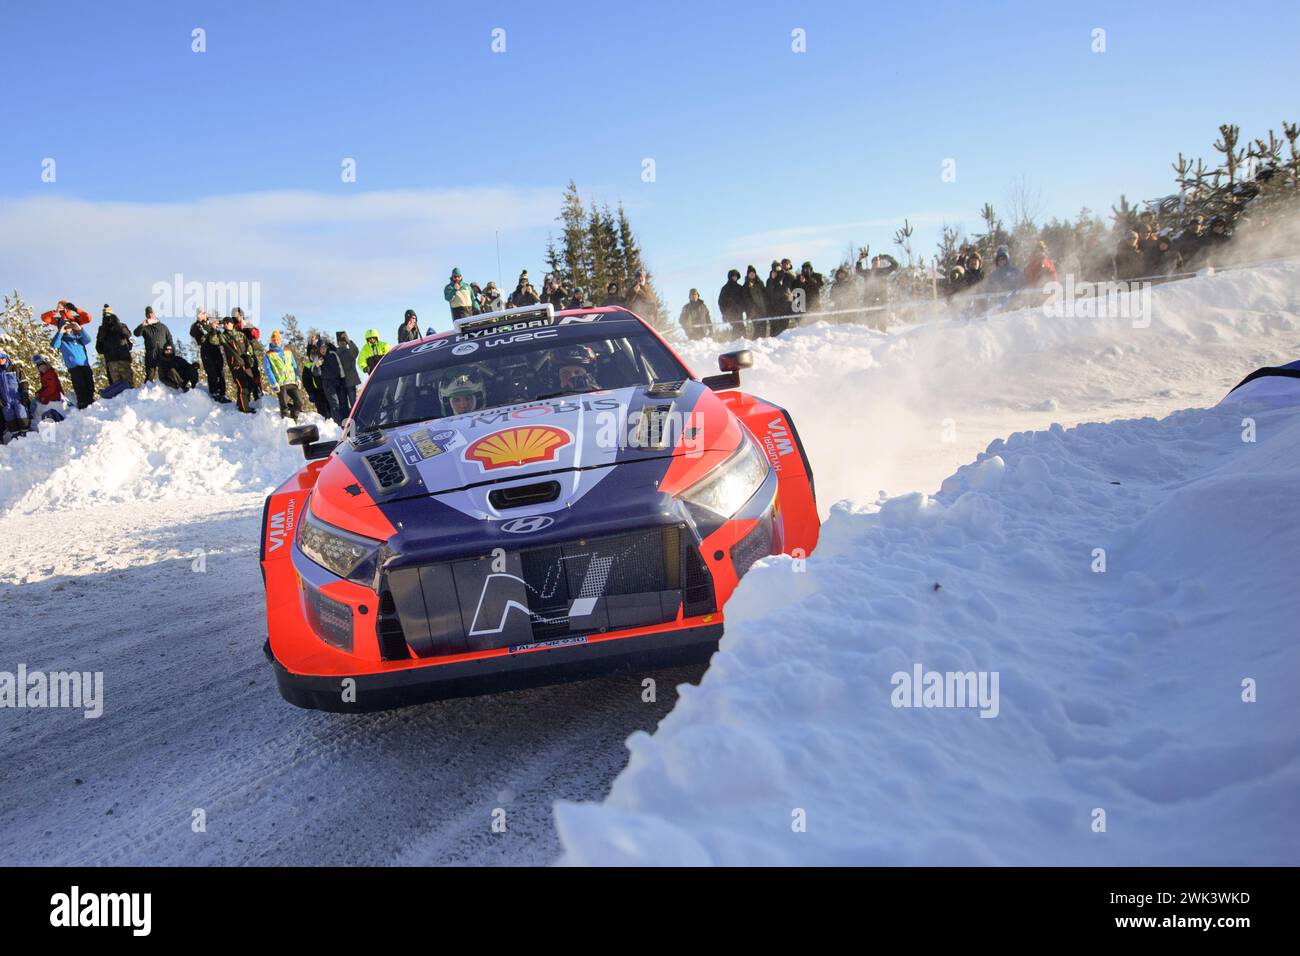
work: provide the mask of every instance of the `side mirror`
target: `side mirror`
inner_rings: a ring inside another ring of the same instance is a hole
[[[719,356],[718,363],[722,374],[703,378],[702,383],[707,387],[715,391],[738,388],[740,384],[740,369],[752,367],[753,359],[751,350],[740,350],[735,352],[725,353]]]
[[[287,440],[290,445],[308,445],[319,441],[319,428],[314,424],[291,426],[287,431]]]
[[[725,373],[736,372],[743,368],[750,368],[754,364],[751,350],[745,349],[720,355],[718,361],[720,371]]]

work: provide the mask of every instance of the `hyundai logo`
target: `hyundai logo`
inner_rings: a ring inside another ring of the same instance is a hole
[[[501,531],[514,534],[524,534],[533,533],[545,529],[554,523],[554,519],[546,515],[512,518],[501,525]]]

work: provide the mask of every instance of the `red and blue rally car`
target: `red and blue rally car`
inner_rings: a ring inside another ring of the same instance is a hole
[[[283,697],[300,707],[358,711],[708,659],[722,633],[724,605],[749,567],[768,554],[811,554],[820,533],[812,471],[792,421],[785,410],[739,390],[740,369],[752,364],[748,351],[720,356],[720,374],[698,379],[654,330],[626,308],[556,311],[542,305],[459,320],[456,330],[399,345],[386,354],[368,378],[338,442],[322,442],[314,424],[290,428],[290,443],[302,445],[308,462],[266,499],[261,544],[268,627],[267,650]]]

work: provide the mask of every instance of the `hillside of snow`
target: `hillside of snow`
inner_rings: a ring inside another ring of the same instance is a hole
[[[1248,403],[1135,420],[1012,434],[957,471],[933,498],[919,492],[890,499],[874,514],[836,507],[803,573],[790,559],[768,559],[745,579],[727,610],[727,632],[699,687],[682,687],[678,705],[654,733],[630,737],[631,762],[601,806],[560,804],[555,815],[569,864],[1074,864],[1300,864],[1300,643],[1298,635],[1300,543],[1300,408]],[[919,707],[894,674],[996,672],[985,707]],[[1255,420],[1255,442],[1242,441],[1245,416]],[[1248,680],[1257,683],[1257,701],[1242,699]]]
[[[253,416],[239,413],[233,405],[216,405],[203,387],[183,394],[154,382],[112,399],[97,401],[84,411],[73,410],[63,422],[43,425],[40,432],[7,444],[0,452],[0,516],[72,510],[98,505],[197,498],[248,492],[268,493],[302,465],[302,449],[286,444],[285,431],[288,423],[280,418],[275,399],[264,396]],[[300,416],[301,423],[317,423],[323,438],[338,436],[337,425],[311,413]]]

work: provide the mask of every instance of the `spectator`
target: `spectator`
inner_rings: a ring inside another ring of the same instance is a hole
[[[133,336],[144,338],[144,348],[145,383],[157,379],[158,365],[165,345],[174,345],[171,333],[167,326],[159,321],[155,314],[152,306],[146,306],[143,322],[136,327]]]
[[[125,381],[128,388],[134,387],[132,361],[133,336],[130,329],[126,327],[106,303],[103,308],[101,325],[96,336],[96,350],[103,358],[107,383],[111,385],[119,381]]]
[[[237,328],[245,337],[247,346],[249,362],[249,368],[252,378],[251,398],[254,403],[260,400],[263,392],[262,383],[262,363],[263,349],[260,343],[260,330],[246,318],[242,308],[236,306],[232,311],[232,315],[235,319]]]
[[[719,294],[718,305],[721,317],[728,324],[735,335],[743,338],[746,334],[744,315],[747,299],[744,289],[740,283],[741,274],[737,269],[730,269],[726,281]]]
[[[176,352],[174,345],[169,344],[164,346],[157,370],[158,380],[165,386],[185,392],[197,386],[199,378],[199,368],[197,363],[190,362]]]
[[[450,306],[453,321],[471,316],[480,309],[478,299],[471,287],[464,279],[460,269],[457,267],[452,270],[449,283],[444,287],[444,297]]]
[[[315,360],[318,353],[318,346],[322,336],[318,333],[313,333],[308,338],[307,343],[306,358],[299,370],[299,375],[308,399],[320,414],[325,417],[329,417],[329,406]]]
[[[351,406],[348,402],[349,391],[345,371],[339,357],[339,353],[329,341],[323,337],[317,342],[317,350],[313,363],[322,386],[322,390],[326,406],[322,411],[342,427],[350,413]]]
[[[1143,251],[1143,271],[1145,275],[1152,276],[1166,275],[1178,272],[1181,268],[1181,260],[1177,251],[1173,246],[1168,230],[1162,230],[1157,236],[1156,241]]]
[[[1045,242],[1040,239],[1035,253],[1024,269],[1025,282],[1027,287],[1040,289],[1047,283],[1057,281],[1057,273],[1055,265],[1049,256]]]
[[[599,304],[603,307],[622,307],[626,305],[625,299],[621,296],[619,283],[615,281],[610,281],[607,285],[606,293]]]
[[[691,288],[689,295],[689,302],[682,307],[679,319],[680,324],[690,339],[697,340],[711,337],[713,332],[713,324],[707,305],[702,301],[698,289]]]
[[[567,304],[574,298],[567,291],[561,281],[553,275],[548,275],[544,281],[542,296],[543,300],[551,304],[556,311],[574,307]]]
[[[15,437],[26,435],[30,425],[30,399],[26,387],[6,352],[0,351],[0,409],[3,419],[3,435],[5,443]]]
[[[62,384],[57,373],[48,363],[42,355],[38,354],[31,357],[39,378],[39,388],[34,400],[30,419],[40,422],[49,418],[56,421],[63,420],[68,407],[63,397]]]
[[[256,359],[250,343],[250,339],[238,326],[238,318],[232,315],[222,318],[222,328],[210,333],[210,341],[220,347],[229,373],[229,378],[235,389],[235,401],[240,412],[253,413],[252,396],[255,383],[252,367]]]
[[[380,341],[378,332],[374,329],[370,329],[365,332],[366,344],[360,351],[360,361],[367,374],[371,373],[382,357],[386,354],[389,349],[388,343]],[[349,397],[348,409],[350,410],[354,397]],[[338,334],[345,337],[345,333]],[[329,388],[326,382],[327,393]],[[339,346],[342,347],[342,339]]]
[[[411,309],[407,309],[404,316],[403,324],[400,326],[397,338],[399,343],[416,340],[422,337],[419,328],[419,322],[418,317],[415,311]]]
[[[660,317],[657,298],[650,285],[647,273],[642,271],[637,273],[627,299],[627,308],[653,326],[658,326]]]
[[[51,346],[59,351],[67,369],[76,395],[78,409],[84,409],[95,400],[93,373],[89,363],[87,348],[91,344],[91,340],[77,321],[63,317],[59,319],[58,330],[51,341]]]
[[[964,271],[963,281],[968,288],[979,284],[984,278],[982,263],[982,259],[978,251],[972,248],[962,264]]]
[[[211,342],[212,334],[215,329],[206,310],[199,308],[195,320],[188,331],[197,347],[200,361],[207,381],[210,397],[221,404],[227,402],[224,363],[220,346]]]
[[[566,302],[561,304],[558,308],[565,309],[582,309],[591,306],[586,298],[585,289],[581,286],[575,287],[573,296]]]
[[[494,281],[489,281],[480,294],[480,306],[483,312],[500,311],[503,307],[503,299],[499,289]]]
[[[81,327],[91,324],[92,319],[88,313],[83,310],[79,310],[73,303],[65,300],[60,300],[53,309],[42,314],[41,321],[47,325],[58,326],[61,321],[74,321]]]
[[[347,399],[346,405],[348,410],[355,404],[356,392],[360,384],[360,373],[358,369],[358,364],[360,353],[357,346],[345,331],[338,331],[336,335],[336,340],[339,362],[343,369],[345,378]],[[378,332],[372,329],[366,333],[368,338],[373,335],[378,342]],[[388,344],[383,342],[383,353],[388,350]],[[367,373],[371,370],[367,364]]]
[[[1204,216],[1198,214],[1192,218],[1174,244],[1185,266],[1190,269],[1200,268],[1202,255],[1205,248],[1204,238],[1206,233]]]
[[[1115,276],[1117,280],[1124,281],[1140,278],[1144,271],[1144,264],[1139,233],[1135,230],[1130,230],[1125,238],[1120,242],[1114,257]]]
[[[801,266],[800,271],[796,277],[797,288],[803,292],[802,301],[802,311],[808,313],[821,311],[821,296],[825,281],[824,276],[814,270],[811,261],[805,261]]]
[[[833,310],[839,312],[854,310],[861,306],[861,291],[859,287],[856,274],[845,265],[840,265],[834,274],[834,281],[830,291],[830,303]]]
[[[750,327],[750,334],[756,337],[765,334],[767,310],[766,289],[754,265],[747,266],[746,278],[743,286],[748,299],[746,307],[746,318]]]
[[[531,285],[528,278],[527,269],[520,273],[516,289],[512,292],[507,301],[507,307],[513,308],[536,304],[541,300],[533,292],[530,298]]]
[[[995,268],[988,278],[990,289],[996,292],[1009,292],[1017,290],[1022,286],[1024,275],[1022,271],[1014,268],[1011,264],[1007,247],[1003,245],[998,247],[995,253]]]
[[[887,278],[899,269],[898,261],[890,254],[880,254],[871,258],[869,267],[863,265],[870,250],[862,249],[853,269],[861,281],[862,302],[865,307],[879,310],[889,301]]]
[[[281,417],[296,421],[304,406],[303,395],[300,387],[296,361],[292,350],[283,344],[283,339],[280,331],[276,329],[272,334],[264,359],[264,368],[265,380],[278,401]]]

